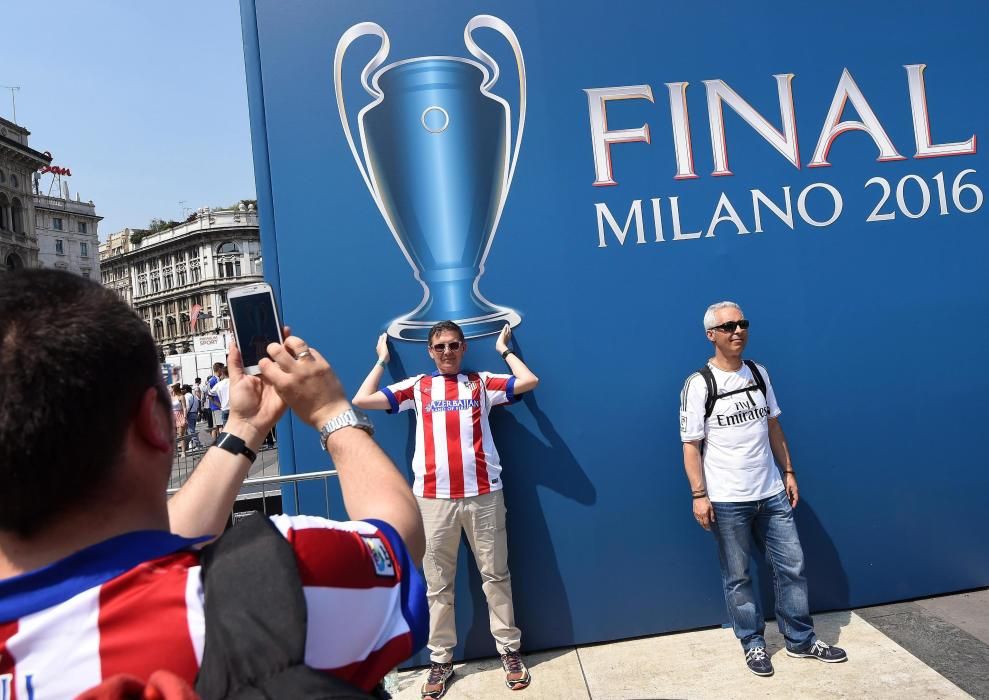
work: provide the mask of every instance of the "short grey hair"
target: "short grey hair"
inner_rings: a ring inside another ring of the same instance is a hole
[[[730,301],[722,301],[713,304],[708,307],[704,315],[704,325],[705,331],[710,329],[717,325],[716,318],[716,312],[721,309],[728,308],[732,308],[737,309],[744,314],[741,308],[737,303]]]

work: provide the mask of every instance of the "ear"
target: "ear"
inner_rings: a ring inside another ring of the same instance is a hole
[[[711,330],[706,330],[705,332],[707,337],[709,341],[714,342],[715,338],[715,331]]]
[[[163,452],[170,453],[173,447],[173,439],[174,431],[172,414],[163,404],[156,387],[149,387],[142,397],[134,422],[138,434],[149,447]]]
[[[465,352],[467,351],[468,345],[466,339],[462,339],[462,343],[463,343],[462,347],[462,351]]]

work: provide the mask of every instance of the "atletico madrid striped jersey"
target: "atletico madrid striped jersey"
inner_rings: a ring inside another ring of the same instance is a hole
[[[390,414],[413,409],[417,412],[415,453],[413,459],[414,484],[413,491],[419,497],[453,499],[484,494],[502,489],[500,459],[492,437],[488,417],[491,407],[514,401],[515,376],[473,372],[445,375],[437,371],[430,375],[418,375],[389,386],[382,390],[390,403]]]
[[[0,700],[53,700],[72,697],[114,675],[124,673],[146,680],[154,670],[168,669],[193,685],[202,656],[205,633],[203,591],[198,554],[189,547],[200,542],[157,531],[140,531],[104,541],[39,570],[0,581]],[[294,548],[307,605],[308,621],[305,660],[310,667],[326,670],[368,691],[391,669],[425,644],[428,622],[423,581],[395,530],[381,521],[337,522],[306,516],[276,516],[271,519]]]

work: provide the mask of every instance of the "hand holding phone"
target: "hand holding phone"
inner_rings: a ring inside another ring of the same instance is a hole
[[[260,372],[258,365],[261,359],[268,356],[266,348],[271,343],[282,343],[281,325],[278,316],[271,287],[266,282],[234,288],[229,291],[227,297],[236,342],[243,358],[244,370],[247,374],[256,375]]]

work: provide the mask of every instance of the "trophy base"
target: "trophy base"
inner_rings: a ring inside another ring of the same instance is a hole
[[[494,307],[494,311],[485,315],[466,319],[453,319],[462,329],[466,339],[474,338],[499,333],[507,322],[513,329],[521,323],[521,316],[512,309],[500,307]],[[394,338],[408,341],[427,342],[430,328],[443,318],[430,321],[412,320],[411,315],[397,319],[390,324],[387,330],[388,335]]]

